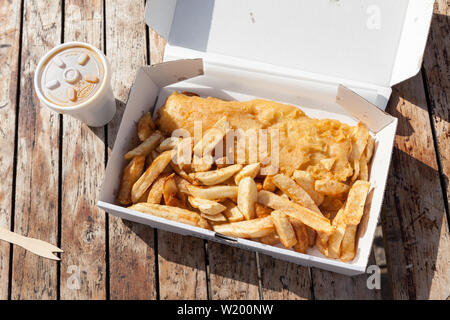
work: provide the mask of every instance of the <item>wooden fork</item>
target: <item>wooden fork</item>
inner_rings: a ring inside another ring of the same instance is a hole
[[[14,244],[18,245],[27,250],[35,254],[43,257],[48,259],[57,260],[61,259],[52,253],[54,252],[62,252],[64,251],[55,246],[51,244],[41,240],[27,237],[20,235],[4,228],[0,228],[0,239],[8,242]]]

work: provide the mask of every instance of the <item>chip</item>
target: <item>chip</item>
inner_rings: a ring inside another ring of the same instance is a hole
[[[141,156],[135,156],[130,162],[124,169],[123,171],[121,183],[117,198],[117,202],[122,205],[128,205],[132,203],[131,198],[131,190],[134,184],[138,179],[142,173],[144,168],[145,157]]]
[[[272,221],[275,227],[276,232],[279,236],[281,242],[285,248],[290,248],[296,244],[297,240],[296,235],[287,215],[280,210],[274,210],[271,214]]]
[[[326,195],[333,196],[337,196],[347,192],[349,190],[349,186],[348,185],[338,181],[332,180],[323,179],[321,180],[316,180],[315,183],[314,187],[316,191]]]
[[[259,238],[267,236],[274,232],[274,226],[272,220],[270,216],[266,217],[260,218],[225,224],[217,225],[213,227],[214,231],[225,235],[233,237],[248,238]]]

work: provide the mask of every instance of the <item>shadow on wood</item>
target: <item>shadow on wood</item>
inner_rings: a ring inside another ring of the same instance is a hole
[[[399,118],[398,128],[385,195],[384,205],[382,211],[382,221],[387,261],[393,295],[393,299],[424,299],[432,298],[440,299],[445,298],[449,295],[450,281],[448,265],[450,249],[450,239],[446,211],[444,206],[443,191],[437,166],[427,103],[425,96],[421,74],[394,87],[392,97],[387,111]]]

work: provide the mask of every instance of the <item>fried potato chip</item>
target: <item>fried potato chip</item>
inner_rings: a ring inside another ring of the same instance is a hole
[[[227,117],[223,117],[217,121],[213,126],[213,127],[206,131],[201,140],[195,145],[194,149],[194,155],[197,155],[199,157],[203,157],[206,155],[210,154],[215,147],[223,138],[231,127],[229,123],[226,118]]]
[[[212,229],[210,224],[207,220],[200,216],[198,224],[199,227],[202,228],[210,230]]]
[[[257,189],[257,191],[263,190],[263,183],[259,181],[255,181]]]
[[[349,161],[353,162],[351,161],[359,160],[365,149],[368,141],[369,136],[369,132],[367,127],[363,124],[360,122],[357,126],[353,128],[352,137],[352,143],[353,141],[351,152],[349,157]]]
[[[211,229],[214,230],[214,227],[220,225],[224,225],[229,224],[229,223],[225,221],[226,222],[222,221],[213,221],[204,219],[207,221],[208,221],[209,225],[213,228]]]
[[[255,213],[256,217],[260,218],[263,217],[270,215],[273,210],[259,203],[255,203]]]
[[[174,174],[171,174],[165,178],[163,188],[163,197],[166,205],[178,207],[182,207],[183,206],[181,202],[177,197],[178,189],[174,178]]]
[[[345,208],[345,223],[355,225],[359,224],[364,212],[364,207],[365,203],[370,187],[370,183],[366,181],[358,180],[352,186],[349,192],[346,203]]]
[[[309,245],[309,242],[307,230],[305,225],[298,220],[289,217],[289,220],[291,224],[296,236],[297,242],[292,248],[297,252],[304,253],[306,253]]]
[[[249,177],[245,177],[240,180],[238,191],[237,205],[240,211],[244,216],[246,220],[254,219],[255,215],[255,205],[257,198],[257,190],[256,185],[253,179]]]
[[[341,253],[340,260],[345,262],[353,260],[355,256],[356,252],[356,239],[357,225],[347,225],[346,228],[344,236],[341,243]]]
[[[175,149],[178,145],[183,139],[180,137],[169,137],[165,139],[164,139],[156,149],[158,152],[162,152]]]
[[[314,180],[310,173],[306,171],[299,170],[297,170],[293,172],[293,177],[297,184],[301,186],[310,196],[316,204],[319,207],[325,197],[321,194],[315,191],[314,186]]]
[[[360,160],[358,159],[353,161],[353,174],[351,180],[351,182],[353,182],[359,177],[360,169]]]
[[[273,193],[263,190],[258,193],[257,201],[261,204],[270,207],[275,210],[281,210],[285,213],[291,217],[301,221],[301,222],[317,231],[321,232],[325,234],[331,234],[333,229],[328,219],[323,216],[319,213],[315,212],[287,199],[285,199]]]
[[[259,241],[264,244],[269,245],[275,245],[279,243],[280,243],[280,238],[277,233],[273,233],[264,237],[259,238]]]
[[[216,222],[227,222],[227,220],[225,216],[221,213],[220,213],[216,215],[209,215],[202,213],[201,214],[202,218],[203,218],[209,221]]]
[[[332,224],[335,228],[332,234],[329,238],[328,243],[328,253],[330,258],[340,258],[340,251],[341,243],[345,233],[346,225],[344,219],[345,218],[344,213],[344,208],[341,208],[338,212],[335,218],[333,219]]]
[[[313,229],[307,226],[305,226],[306,228],[308,239],[308,243],[310,247],[313,247],[315,245],[317,236],[317,232]]]
[[[337,196],[347,192],[348,191],[350,187],[347,185],[341,182],[333,180],[322,179],[320,180],[316,180],[315,183],[314,187],[316,191],[329,196]]]
[[[236,202],[237,198],[234,199],[230,198],[218,198],[220,199],[216,199],[216,201],[222,203],[224,205],[228,208],[230,208],[236,206]]]
[[[330,235],[331,234],[320,233],[322,232],[317,232],[316,242],[316,246],[319,241],[320,243],[320,245],[324,248],[326,248],[327,256],[327,258],[329,254],[328,251],[328,243]]]
[[[196,208],[206,215],[217,215],[227,209],[227,207],[217,202],[210,200],[198,198],[193,197],[189,196],[188,199],[189,202],[192,207]],[[213,220],[216,221],[220,221],[218,220]]]
[[[147,200],[150,189],[147,189],[146,191],[140,198],[137,202],[139,203],[142,202],[146,202]]]
[[[151,113],[147,113],[143,116],[142,116],[138,123],[137,130],[139,139],[144,142],[152,133],[155,128],[155,125],[152,119]]]
[[[328,257],[329,255],[328,250],[327,243],[323,241],[318,237],[316,237],[316,243],[315,241],[316,246],[321,253],[325,256]]]
[[[185,194],[189,194],[188,186],[193,186],[187,180],[180,176],[175,176],[175,181],[177,185],[178,191]]]
[[[169,165],[167,165],[164,169],[161,174],[170,174],[174,173],[174,170],[173,170],[171,165],[170,164],[171,163],[173,162],[169,162]]]
[[[238,192],[238,186],[220,186],[200,187],[194,186],[188,183],[187,186],[184,182],[183,185],[180,189],[181,192],[187,193],[195,197],[204,199],[213,200],[224,198],[237,198]]]
[[[152,152],[163,138],[161,132],[157,131],[154,132],[138,146],[132,150],[126,153],[124,157],[126,159],[130,159],[136,156],[146,156]]]
[[[213,164],[213,157],[209,154],[205,155],[202,157],[200,157],[194,154],[192,163],[191,167],[197,172],[202,172],[210,170]]]
[[[240,180],[245,177],[249,177],[253,179],[259,174],[260,168],[260,163],[254,163],[252,164],[246,165],[240,172],[235,175],[234,180],[237,186],[238,185],[239,185]]]
[[[187,170],[191,165],[192,155],[193,141],[194,141],[192,137],[188,137],[183,139],[177,145],[175,149],[176,150],[172,160],[173,164],[177,166],[180,170]]]
[[[345,203],[341,200],[340,199],[329,196],[325,196],[323,201],[321,205],[320,206],[320,210],[326,212],[333,212],[337,213],[342,207],[344,204]]]
[[[129,209],[149,214],[170,220],[179,222],[187,224],[197,227],[201,216],[197,213],[186,209],[164,205],[153,204],[147,203],[137,203],[127,208]]]
[[[375,141],[373,137],[369,135],[366,147],[364,151],[364,155],[367,160],[368,164],[369,163],[372,157],[374,149],[375,143]]]
[[[163,196],[163,189],[165,180],[168,175],[166,174],[161,174],[151,186],[148,190],[149,190],[148,196],[146,202],[154,204],[160,204]]]
[[[276,194],[283,198],[288,199],[286,200],[290,200],[290,199],[287,194],[284,193],[280,190],[279,189],[280,192]]]
[[[329,158],[323,159],[319,161],[320,163],[326,170],[331,171],[336,161],[336,157],[331,157],[333,158]]]
[[[180,201],[181,203],[181,207],[184,208],[191,209],[189,208],[188,207],[188,195],[185,193],[183,193],[178,190],[177,197]],[[177,187],[178,189],[178,184]]]
[[[149,187],[163,171],[169,163],[171,159],[172,151],[166,151],[159,156],[153,161],[151,165],[144,173],[134,184],[132,188],[131,194],[132,202],[136,203],[138,200],[145,192]]]
[[[368,164],[365,155],[362,155],[359,161],[360,170],[359,175],[359,180],[368,181],[369,179]]]
[[[236,222],[244,220],[244,216],[240,211],[237,206],[234,202],[228,199],[226,199],[223,203],[223,205],[227,208],[221,213],[227,218],[229,222]]]
[[[263,190],[269,191],[271,192],[275,192],[276,188],[276,186],[273,182],[272,178],[274,177],[272,176],[267,175],[264,180],[263,183]]]
[[[169,164],[173,171],[175,171],[176,174],[181,177],[188,182],[192,184],[195,181],[188,175],[189,174],[182,169],[181,169],[175,164],[171,161]]]
[[[260,238],[272,234],[274,231],[274,226],[272,220],[270,216],[266,217],[260,218],[225,224],[217,225],[213,227],[214,231],[225,235],[233,237],[250,238]]]
[[[316,212],[321,213],[321,212],[315,203],[306,191],[302,188],[293,180],[283,174],[276,174],[272,179],[274,184],[292,200],[305,207],[311,210]]]
[[[141,175],[143,171],[145,162],[145,157],[141,156],[137,156],[132,159],[129,164],[125,167],[123,171],[122,178],[119,191],[117,197],[117,202],[122,205],[128,205],[132,203],[131,198],[131,190],[134,184],[138,179]]]
[[[281,242],[285,248],[290,248],[296,244],[297,240],[296,235],[287,215],[279,210],[274,210],[270,215],[276,231],[279,236]]]
[[[226,163],[226,161],[227,157],[225,156],[223,157],[221,157],[214,160],[215,163],[217,168],[220,169],[228,166],[229,164]]]
[[[242,164],[236,164],[232,165],[219,169],[210,171],[202,172],[198,172],[190,174],[192,179],[199,182],[204,185],[214,185],[219,184],[229,179],[235,174],[242,169]]]

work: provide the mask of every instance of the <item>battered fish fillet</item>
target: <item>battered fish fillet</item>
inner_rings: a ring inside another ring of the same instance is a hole
[[[210,128],[221,118],[225,115],[233,129],[265,129],[274,128],[279,130],[279,165],[280,171],[290,176],[296,169],[305,170],[311,173],[314,179],[330,179],[340,181],[346,181],[353,173],[353,164],[348,161],[352,146],[352,133],[353,127],[336,120],[326,119],[321,120],[309,118],[301,110],[294,106],[258,99],[244,102],[234,101],[224,101],[213,97],[203,98],[174,92],[167,99],[159,111],[157,122],[159,129],[169,135],[173,130],[182,128],[194,135],[194,121],[202,121],[203,133]]]

